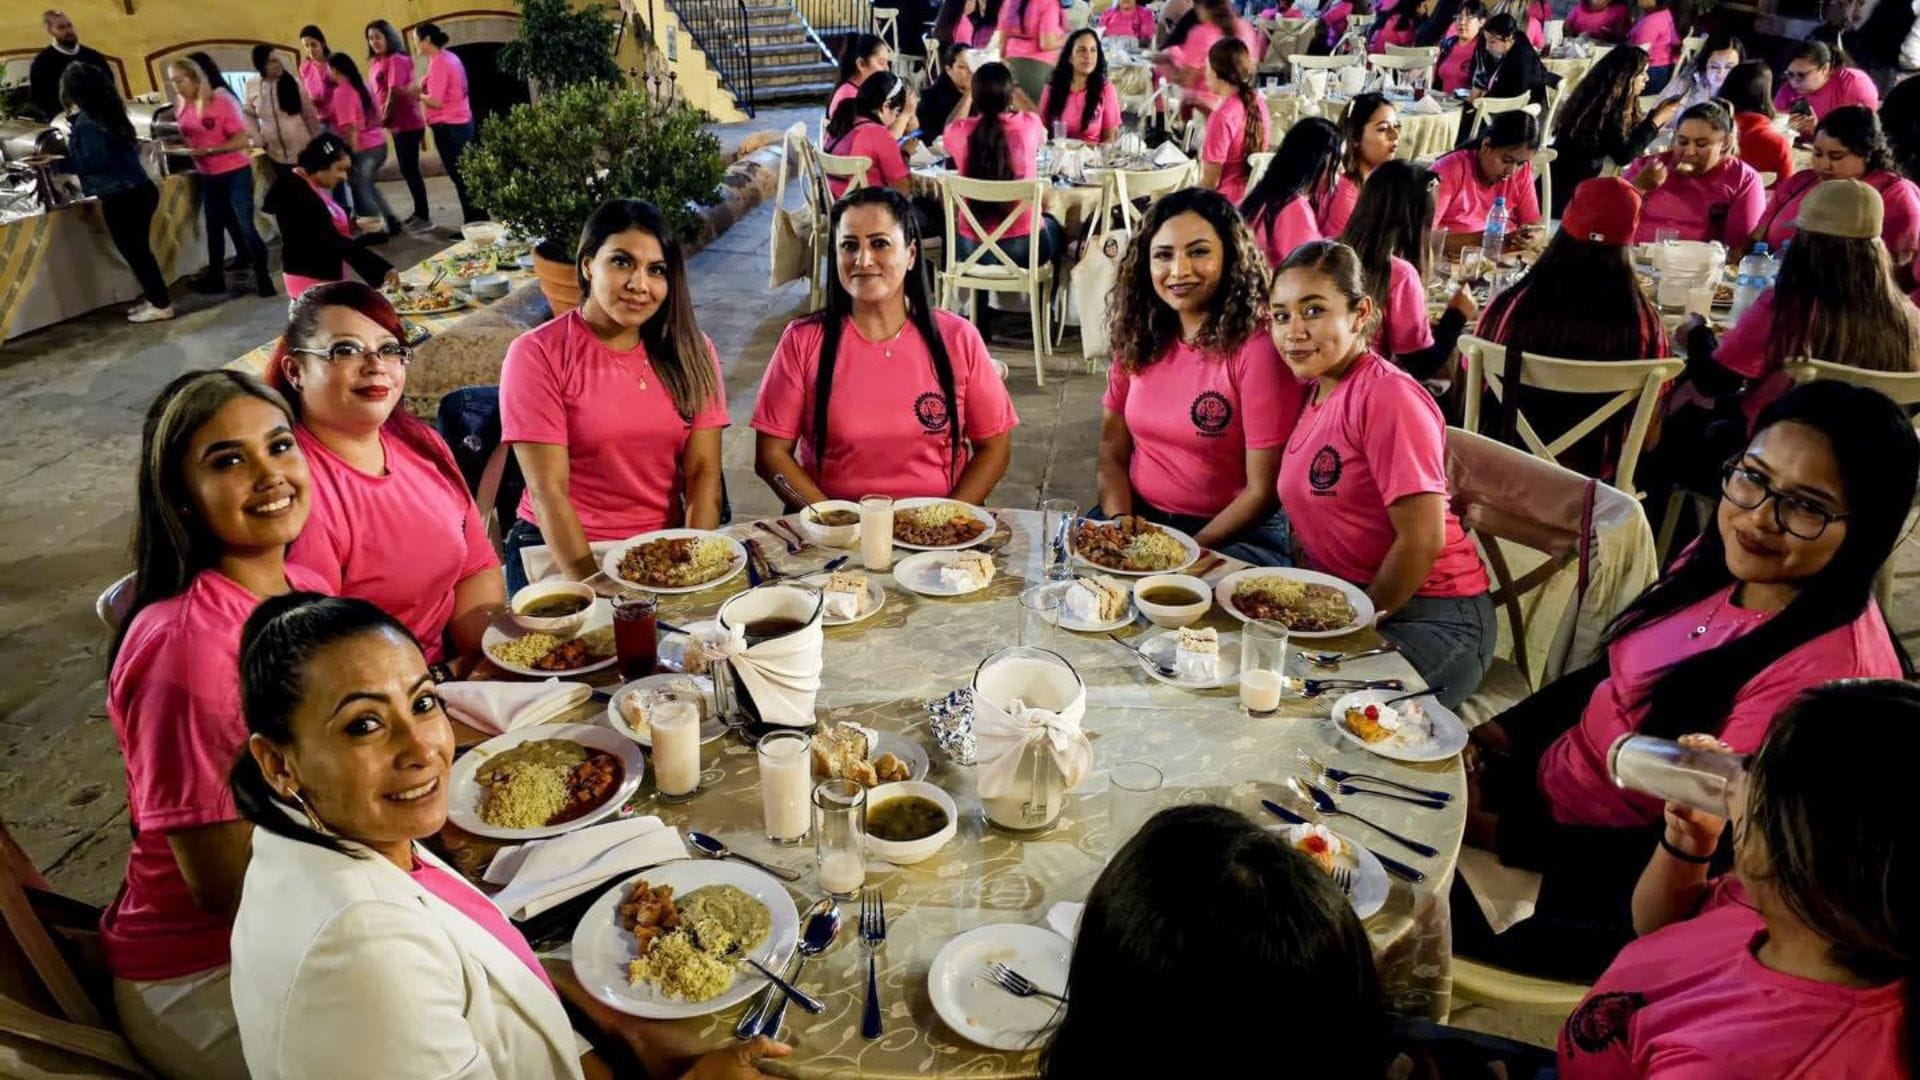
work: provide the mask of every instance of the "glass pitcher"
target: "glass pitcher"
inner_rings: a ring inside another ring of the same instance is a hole
[[[1058,712],[1085,701],[1085,685],[1071,664],[1058,654],[1047,649],[1019,646],[993,652],[978,666],[973,683],[974,696],[1005,710],[1017,698],[1029,707]],[[995,797],[981,797],[989,824],[1002,831],[1029,835],[1053,828],[1066,804],[1067,784],[1046,740],[1038,739],[1025,746],[1017,772],[1016,791]]]

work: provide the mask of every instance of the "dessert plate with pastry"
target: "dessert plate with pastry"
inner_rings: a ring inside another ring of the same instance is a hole
[[[801,583],[819,589],[823,595],[823,624],[830,627],[853,625],[872,617],[884,606],[886,595],[882,583],[862,570],[846,569],[814,574],[801,578]]]
[[[611,603],[603,599],[592,604],[585,622],[573,636],[564,637],[541,631],[529,631],[503,619],[488,625],[483,634],[482,647],[489,660],[504,671],[535,678],[570,677],[611,667],[618,660],[613,635]]]
[[[704,745],[722,738],[728,730],[724,722],[712,713],[713,683],[706,675],[660,674],[646,677],[627,683],[614,692],[607,706],[607,716],[612,727],[643,747],[652,748],[649,718],[652,710],[667,701],[678,700],[694,704],[701,714],[700,743]]]
[[[1291,639],[1323,639],[1341,636],[1372,624],[1375,614],[1372,602],[1361,588],[1334,576],[1305,569],[1286,567],[1253,567],[1225,576],[1215,587],[1215,600],[1223,610],[1244,622],[1249,620],[1272,621],[1288,627]]]
[[[1379,756],[1406,762],[1446,761],[1458,754],[1468,743],[1468,730],[1458,716],[1432,696],[1421,696],[1386,705],[1388,699],[1402,695],[1391,690],[1362,690],[1344,695],[1335,702],[1330,713],[1335,727],[1348,741]]]
[[[1322,872],[1332,876],[1342,869],[1352,876],[1346,895],[1357,916],[1364,920],[1382,909],[1388,897],[1390,884],[1384,867],[1370,851],[1320,824],[1273,825],[1289,845],[1309,858]]]
[[[986,510],[948,498],[930,497],[912,497],[898,500],[894,504],[894,543],[900,547],[921,551],[959,550],[977,544],[993,535],[998,523]]]
[[[895,563],[892,573],[896,582],[913,592],[932,597],[957,597],[980,591],[991,583],[995,570],[991,557],[979,551],[924,551],[902,559]]]
[[[644,773],[644,760],[638,747],[612,730],[589,724],[535,725],[510,731],[481,743],[455,761],[448,780],[448,815],[450,822],[470,834],[502,840],[525,841],[553,836],[592,824],[614,814],[638,788]]]
[[[1212,627],[1200,628],[1187,627],[1151,635],[1141,640],[1136,648],[1146,659],[1160,665],[1171,665],[1176,673],[1169,677],[1148,662],[1140,665],[1154,678],[1169,685],[1188,690],[1211,690],[1233,685],[1238,682],[1240,661],[1239,635],[1235,633],[1219,634]]]
[[[818,780],[843,778],[853,780],[870,789],[880,784],[924,779],[930,768],[930,759],[925,749],[904,736],[894,732],[877,730],[853,723],[826,723],[811,737],[812,775]]]
[[[1132,590],[1118,579],[1103,574],[1089,577],[1080,577],[1061,586],[1060,604],[1055,618],[1049,620],[1064,629],[1084,633],[1107,633],[1123,628],[1132,621]]]

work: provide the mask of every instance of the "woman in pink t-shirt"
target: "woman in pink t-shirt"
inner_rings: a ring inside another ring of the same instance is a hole
[[[869,76],[890,71],[892,51],[882,38],[874,34],[862,33],[851,36],[842,49],[838,64],[836,84],[828,103],[827,111],[829,122],[837,115],[842,103],[852,99]]]
[[[1797,386],[1771,406],[1745,450],[1724,466],[1714,526],[1610,625],[1604,658],[1559,679],[1475,731],[1469,754],[1469,842],[1498,854],[1503,862],[1545,875],[1534,915],[1496,936],[1479,916],[1478,904],[1456,891],[1455,951],[1530,972],[1585,979],[1599,971],[1630,936],[1629,902],[1634,879],[1659,835],[1660,801],[1619,789],[1609,776],[1608,749],[1624,734],[1674,737],[1695,732],[1713,735],[1743,754],[1758,748],[1779,709],[1808,688],[1839,678],[1903,678],[1903,663],[1873,597],[1874,576],[1895,550],[1920,472],[1920,450],[1905,412],[1875,391],[1833,381]]]
[[[350,181],[355,211],[359,217],[382,217],[387,234],[399,234],[403,224],[377,184],[378,171],[384,166],[388,153],[385,132],[379,121],[376,104],[353,60],[344,53],[334,53],[328,61],[335,88],[331,110],[333,128],[351,145],[353,161]]]
[[[1718,241],[1731,250],[1743,247],[1760,220],[1766,199],[1763,182],[1753,168],[1735,156],[1736,136],[1733,120],[1718,102],[1707,102],[1682,111],[1671,150],[1638,161],[1623,174],[1643,195],[1643,208],[1636,243],[1654,243],[1664,230],[1677,230],[1679,240]]]
[[[450,37],[434,23],[424,23],[414,30],[421,52],[428,64],[418,96],[425,110],[424,118],[433,135],[435,147],[460,202],[464,223],[486,220],[486,214],[472,204],[459,165],[461,157],[475,135],[475,123],[471,106],[467,73],[459,56],[449,48]]]
[[[453,456],[437,433],[402,408],[411,352],[404,343],[402,322],[382,293],[365,284],[345,282],[319,286],[297,300],[273,362],[272,375],[301,422],[296,430],[313,476],[313,514],[287,557],[321,576],[331,594],[369,599],[401,620],[421,643],[431,663],[450,658],[461,666],[480,655],[481,633],[506,602],[500,564]]]
[[[1806,41],[1799,45],[1789,62],[1774,100],[1775,108],[1790,115],[1789,125],[1795,134],[1804,138],[1813,132],[1818,121],[1834,109],[1847,105],[1857,105],[1876,112],[1880,104],[1878,90],[1872,79],[1863,71],[1845,66],[1844,58],[1823,41]]]
[[[1272,341],[1292,374],[1306,383],[1305,404],[1280,460],[1276,490],[1291,531],[1293,562],[1361,585],[1382,617],[1377,631],[1406,658],[1443,704],[1454,706],[1474,693],[1492,660],[1497,634],[1487,576],[1475,547],[1450,509],[1444,459],[1445,423],[1431,395],[1417,381],[1370,349],[1375,311],[1356,253],[1337,241],[1318,241],[1295,250],[1277,274],[1271,293]]]
[[[1637,11],[1635,20],[1627,35],[1627,43],[1642,48],[1649,55],[1647,94],[1659,93],[1671,79],[1682,42],[1666,0],[1634,0]]]
[[[188,283],[201,293],[225,293],[225,240],[230,232],[253,272],[256,292],[261,296],[277,295],[269,270],[265,245],[254,224],[253,176],[248,153],[252,135],[240,107],[231,94],[219,92],[200,67],[191,60],[175,60],[166,66],[167,77],[176,95],[176,119],[199,178],[208,252],[208,268]]]
[[[1110,332],[1114,355],[1105,395],[1098,465],[1099,510],[1107,517],[1138,516],[1188,532],[1202,545],[1255,564],[1274,565],[1280,558],[1282,537],[1271,530],[1276,460],[1299,410],[1300,386],[1280,362],[1265,334],[1264,290],[1269,276],[1257,245],[1231,204],[1215,192],[1194,188],[1166,195],[1152,204],[1131,241],[1114,290]]]
[[[312,104],[318,119],[325,125],[331,121],[329,110],[333,88],[327,61],[331,52],[323,32],[315,25],[302,26],[299,35],[301,57],[298,67],[298,77]]]
[[[1100,28],[1107,37],[1133,37],[1144,47],[1151,47],[1156,29],[1154,12],[1135,0],[1118,0],[1099,17]]]
[[[1732,870],[1717,877],[1726,822],[1703,812],[1669,802],[1663,836],[1640,878],[1634,899],[1635,927],[1643,936],[1620,952],[1566,1023],[1559,1040],[1560,1076],[1568,1080],[1614,1080],[1690,1076],[1909,1078],[1920,1074],[1920,1046],[1911,1037],[1920,1014],[1920,898],[1913,860],[1920,855],[1920,837],[1907,801],[1912,755],[1920,749],[1920,690],[1893,680],[1862,680],[1811,689],[1781,711],[1729,798],[1737,825],[1731,832]],[[1873,754],[1860,754],[1858,720],[1869,715],[1886,737]]]
[[[1461,0],[1452,23],[1454,33],[1440,43],[1437,63],[1434,71],[1435,87],[1446,93],[1471,89],[1480,36],[1488,16],[1485,5],[1479,0]]]
[[[1537,120],[1527,112],[1496,113],[1472,144],[1442,155],[1431,168],[1437,178],[1434,227],[1449,233],[1449,251],[1480,244],[1487,217],[1496,199],[1503,199],[1508,213],[1509,246],[1522,245],[1542,221],[1531,162],[1539,147],[1540,132]]]
[[[969,49],[974,47],[973,35],[976,18],[981,14],[980,0],[942,0],[931,31],[932,36],[943,49],[959,46]]]
[[[1062,60],[1056,66],[1040,99],[1039,114],[1046,131],[1060,131],[1065,137],[1098,144],[1110,141],[1121,129],[1123,122],[1122,110],[1117,91],[1109,81],[1107,66],[1099,35],[1090,29],[1082,29],[1071,34],[1062,50]]]
[[[790,508],[831,498],[943,496],[974,505],[985,505],[1011,458],[1011,432],[1018,422],[1010,396],[976,328],[964,319],[933,307],[917,268],[919,237],[908,201],[887,189],[861,189],[836,205],[831,226],[837,267],[823,312],[789,324],[766,371],[755,403],[756,471]]]
[[[853,95],[838,105],[825,131],[824,149],[828,154],[868,158],[870,163],[863,186],[887,187],[907,194],[911,189],[910,171],[905,154],[899,145],[897,128],[911,120],[913,99],[902,80],[883,70],[867,77]],[[849,187],[846,180],[831,176],[827,183],[836,200]]]
[[[762,1076],[752,1062],[790,1052],[765,1036],[703,1056],[687,1070],[682,1048],[662,1045],[657,1032],[595,1001],[563,962],[548,970],[500,908],[422,845],[446,826],[456,735],[425,657],[404,624],[368,601],[297,593],[268,600],[248,622],[243,643],[246,752],[232,770],[231,788],[238,807],[253,824],[253,849],[233,930],[233,1010],[248,1066],[259,1080],[294,1080],[324,1073],[371,1077],[490,1076],[563,1080],[611,1074],[574,1032],[563,1000],[640,1059],[648,1075],[690,1079]]]
[[[1284,136],[1270,165],[1239,204],[1239,211],[1262,248],[1269,267],[1279,266],[1295,247],[1323,236],[1318,214],[1331,197],[1343,154],[1343,142],[1339,129],[1322,117],[1301,118]]]
[[[1631,16],[1629,0],[1579,0],[1567,14],[1564,25],[1564,34],[1568,39],[1582,37],[1595,41],[1617,44],[1624,41]]]
[[[1217,190],[1236,205],[1244,196],[1251,173],[1250,155],[1266,151],[1270,144],[1270,119],[1265,99],[1257,91],[1254,59],[1243,42],[1229,38],[1216,42],[1208,54],[1207,87],[1221,102],[1207,117],[1198,186]]]
[[[1209,56],[1213,45],[1226,38],[1240,39],[1257,62],[1265,48],[1264,37],[1236,13],[1230,0],[1199,0],[1192,7],[1193,20],[1185,23],[1168,15],[1173,30],[1156,61],[1156,68],[1164,79],[1183,88],[1182,108],[1208,113],[1220,103],[1220,93],[1208,86]]]
[[[110,649],[106,708],[125,761],[130,825],[134,834],[122,888],[101,919],[101,938],[122,1029],[150,1066],[174,1080],[245,1077],[228,984],[229,938],[252,831],[236,810],[226,779],[247,738],[240,711],[238,656],[242,625],[264,597],[323,584],[283,556],[309,516],[309,473],[283,399],[249,374],[218,370],[189,373],[170,382],[148,409],[140,457],[132,597]]]
[[[1436,323],[1429,320],[1426,297],[1434,179],[1431,171],[1412,162],[1393,160],[1381,164],[1368,179],[1344,233],[1336,238],[1353,249],[1360,261],[1367,291],[1380,315],[1371,347],[1420,380],[1432,377],[1453,354],[1459,336],[1478,309],[1472,293],[1464,283],[1457,288]]]
[[[1898,175],[1878,117],[1861,106],[1843,106],[1827,113],[1820,121],[1813,139],[1811,167],[1781,181],[1775,188],[1752,240],[1767,243],[1772,251],[1779,252],[1793,232],[1800,205],[1815,186],[1827,180],[1854,179],[1866,184],[1880,195],[1884,210],[1881,240],[1895,270],[1912,263],[1920,246],[1920,187]]]
[[[431,227],[429,204],[419,161],[426,132],[426,120],[420,104],[413,61],[402,36],[389,20],[379,19],[367,23],[363,31],[368,46],[366,78],[378,111],[372,115],[391,135],[398,167],[411,197],[414,212],[405,222],[406,227],[423,230]]]
[[[591,543],[624,539],[666,527],[718,528],[722,506],[721,433],[729,421],[719,358],[697,323],[682,249],[658,208],[636,200],[609,200],[587,219],[576,255],[582,306],[519,336],[509,348],[500,376],[501,440],[513,446],[528,486],[504,545],[509,596],[527,582],[520,551],[546,544],[558,573],[578,581],[599,572]]]
[[[1046,130],[1038,115],[1013,109],[1013,78],[1005,64],[987,63],[973,74],[971,115],[949,124],[944,143],[957,175],[988,180],[1030,180],[1036,178],[1038,148],[1046,143]],[[1061,226],[1051,215],[1042,213],[1036,223],[1034,207],[1028,206],[1007,222],[1008,206],[968,199],[962,202],[979,221],[980,229],[956,208],[956,253],[965,260],[983,245],[982,231],[991,236],[1005,224],[996,241],[1008,261],[1024,269],[1036,254],[1030,248],[1034,234],[1039,234],[1037,258],[1043,264],[1051,261],[1062,247]],[[989,265],[1003,260],[985,256]]]
[[[1058,0],[1005,0],[998,15],[998,28],[1002,36],[1004,56],[1008,59],[1032,59],[1051,65],[1057,62],[1065,35],[1064,10]]]
[[[1357,203],[1362,186],[1375,169],[1396,157],[1401,133],[1401,123],[1395,106],[1381,94],[1369,92],[1354,97],[1341,122],[1345,159],[1317,222],[1325,236],[1337,236],[1344,231]]]

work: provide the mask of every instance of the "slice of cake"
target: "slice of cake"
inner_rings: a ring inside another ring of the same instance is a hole
[[[1343,850],[1342,841],[1321,824],[1294,825],[1289,831],[1289,842],[1295,849],[1308,856],[1323,872],[1331,874],[1335,867],[1336,860]]]
[[[638,736],[650,736],[650,720],[648,708],[651,703],[649,696],[643,691],[638,691],[622,697],[619,703],[619,711],[631,730]]]
[[[1211,628],[1196,629],[1189,627],[1179,629],[1176,633],[1174,664],[1178,677],[1193,682],[1213,682],[1218,679],[1219,647],[1217,632]]]
[[[1129,592],[1126,586],[1109,575],[1077,578],[1064,594],[1063,603],[1066,619],[1085,625],[1098,625],[1110,623],[1126,616],[1129,603]]]
[[[939,581],[942,586],[954,592],[970,592],[986,586],[994,576],[994,568],[991,558],[983,553],[972,551],[956,552],[942,560],[939,572]]]
[[[850,620],[858,618],[865,610],[868,600],[867,576],[861,571],[836,571],[831,574],[824,588],[824,612],[827,618],[839,620]]]
[[[1390,705],[1369,704],[1363,707],[1349,707],[1345,714],[1348,728],[1365,742],[1373,744],[1396,738],[1403,726],[1400,716]]]

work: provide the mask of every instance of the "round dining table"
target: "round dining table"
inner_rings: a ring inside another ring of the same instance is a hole
[[[1219,804],[1268,826],[1282,826],[1262,800],[1287,801],[1286,779],[1305,773],[1300,751],[1334,766],[1450,793],[1443,810],[1378,797],[1346,796],[1343,807],[1439,850],[1424,858],[1351,818],[1328,819],[1341,836],[1425,873],[1418,883],[1392,877],[1385,907],[1365,921],[1391,1005],[1399,1012],[1440,1020],[1450,1007],[1450,935],[1448,893],[1465,823],[1465,775],[1458,757],[1432,764],[1405,764],[1363,752],[1336,732],[1327,713],[1333,697],[1286,699],[1277,716],[1254,720],[1241,712],[1234,687],[1195,693],[1156,681],[1129,650],[1103,636],[1048,627],[1038,644],[1069,661],[1088,687],[1084,724],[1093,748],[1093,772],[1072,790],[1060,821],[1045,835],[1018,839],[987,826],[972,767],[954,763],[931,734],[926,704],[968,684],[981,660],[1021,638],[1020,593],[1041,576],[1038,512],[996,509],[997,529],[979,546],[993,553],[997,575],[982,591],[951,599],[917,595],[884,574],[885,606],[858,624],[826,629],[818,717],[900,734],[928,751],[931,781],[953,795],[961,816],[956,837],[926,862],[897,868],[872,858],[866,881],[884,894],[888,935],[877,956],[883,1035],[861,1037],[867,962],[848,907],[837,944],[806,967],[797,984],[826,1005],[818,1016],[789,1009],[782,1037],[794,1054],[761,1065],[775,1075],[803,1078],[1031,1077],[1037,1074],[1037,1051],[992,1050],[969,1043],[937,1016],[928,988],[935,953],[956,935],[987,924],[1044,924],[1055,904],[1082,901],[1122,840],[1110,830],[1106,772],[1120,762],[1149,762],[1165,776],[1156,805]],[[805,871],[788,889],[801,911],[820,897],[810,847],[782,848],[765,839],[754,746],[736,733],[703,747],[701,789],[688,803],[658,802],[649,776],[621,814],[655,814],[670,826],[710,833],[747,856]],[[804,575],[851,551],[804,544],[795,552],[769,528],[787,523],[737,523],[728,528],[781,576]],[[660,620],[679,625],[712,617],[720,603],[748,585],[737,578],[699,593],[660,597]],[[1321,671],[1292,656],[1293,674],[1419,681],[1402,656],[1388,652]],[[714,1047],[730,1041],[742,1005],[675,1023],[689,1039]],[[450,828],[440,839],[463,871],[475,876],[493,847]],[[1292,643],[1294,649],[1358,651],[1381,643],[1371,629],[1336,638]],[[1188,571],[1213,583],[1245,565],[1208,551]],[[608,725],[604,704],[595,701],[554,721]],[[1240,624],[1216,605],[1199,624],[1233,632]],[[1152,628],[1137,620],[1118,635],[1136,642]]]
[[[1461,117],[1459,105],[1450,103],[1438,105],[1437,111],[1410,111],[1411,103],[1396,103],[1401,129],[1395,156],[1403,160],[1431,160],[1453,149],[1459,137]],[[1351,102],[1345,97],[1314,98],[1301,94],[1292,86],[1263,91],[1269,112],[1272,144],[1277,147],[1291,128],[1304,117],[1321,116],[1339,125]]]

